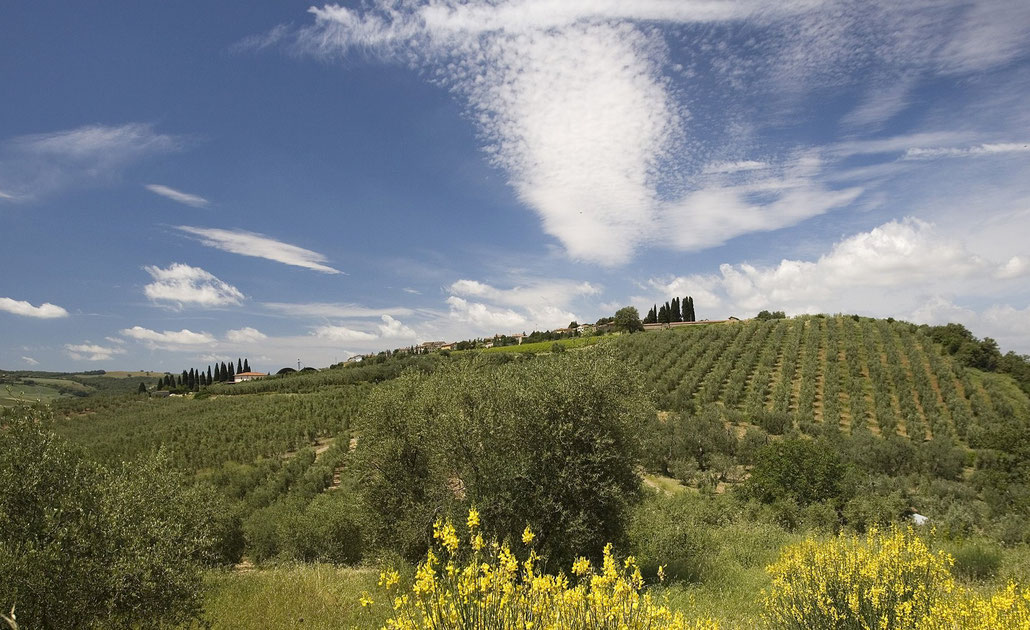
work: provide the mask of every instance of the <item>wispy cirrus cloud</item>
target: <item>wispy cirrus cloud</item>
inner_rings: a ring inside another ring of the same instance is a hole
[[[27,356],[21,356],[21,359],[26,363],[31,366],[35,366],[39,365],[39,361],[31,357]]]
[[[158,195],[189,206],[200,208],[208,206],[210,202],[202,196],[186,193],[164,185],[156,184],[146,184],[145,188]]]
[[[147,266],[143,269],[155,280],[144,287],[144,293],[151,301],[170,304],[180,308],[184,305],[195,305],[205,307],[214,307],[240,304],[245,297],[237,288],[223,281],[201,268],[179,263],[175,263],[167,267]]]
[[[977,157],[1011,154],[1023,154],[1030,153],[1030,143],[1019,143],[1007,142],[1005,143],[988,143],[966,147],[933,147],[929,148],[915,147],[907,149],[902,159],[911,160],[924,160],[942,158]]]
[[[33,306],[29,301],[19,301],[5,296],[0,299],[0,311],[5,311],[12,314],[27,317],[44,319],[48,319],[68,317],[68,311],[62,307],[49,303],[43,303],[39,306]]]
[[[325,255],[294,245],[282,242],[261,234],[240,230],[178,226],[177,229],[195,237],[204,245],[228,252],[246,256],[262,258],[285,264],[309,269],[329,274],[339,274],[344,273],[325,264],[329,260]]]
[[[0,144],[0,190],[5,191],[3,198],[16,201],[31,200],[76,185],[109,181],[117,178],[126,167],[147,157],[180,150],[186,143],[185,138],[156,132],[152,125],[144,123],[129,123],[122,125],[89,125],[68,130],[15,137]]]
[[[326,318],[360,318],[381,317],[382,315],[405,316],[414,313],[413,309],[406,307],[389,307],[377,308],[347,303],[327,303],[323,302],[295,303],[265,302],[261,305],[272,311],[295,317]]]

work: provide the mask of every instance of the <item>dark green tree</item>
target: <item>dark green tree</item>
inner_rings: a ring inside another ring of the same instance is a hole
[[[236,372],[234,373],[240,373],[244,371],[241,360],[239,357],[237,363]]]
[[[683,318],[681,312],[681,308],[680,299],[676,297],[672,299],[670,313],[670,322],[682,322]]]
[[[147,387],[145,383],[144,382],[140,382],[137,392],[139,394],[143,394],[147,393]]]
[[[66,446],[50,429],[51,419],[40,410],[0,412],[0,520],[0,609],[7,613],[14,605],[20,627],[40,629],[174,627],[200,617],[202,598],[201,569],[212,561],[214,522],[204,502],[217,500],[217,495],[201,491],[162,460],[145,460],[120,469],[106,470],[86,460]]]
[[[639,314],[636,308],[631,306],[627,306],[620,309],[616,312],[614,317],[613,326],[616,330],[630,333],[644,330],[642,322],[640,321]]]
[[[355,468],[368,520],[366,531],[373,548],[394,550],[414,560],[424,553],[433,521],[444,513],[463,520],[469,505],[477,506],[491,535],[516,541],[528,523],[537,534],[536,548],[555,566],[564,566],[580,553],[596,558],[605,542],[622,540],[629,505],[639,485],[637,429],[656,414],[638,378],[612,352],[590,351],[544,355],[532,361],[514,361],[501,365],[482,359],[449,362],[430,375],[411,371],[373,391],[360,419],[361,440],[355,454]],[[540,439],[525,440],[527,434]]]
[[[249,364],[249,360],[245,359],[244,358],[243,368],[243,372],[250,372],[251,370]]]

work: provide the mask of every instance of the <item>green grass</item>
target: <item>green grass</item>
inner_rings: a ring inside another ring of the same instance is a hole
[[[488,348],[480,351],[486,353],[501,353],[505,352],[514,353],[539,353],[550,352],[554,343],[559,343],[567,349],[576,349],[591,346],[616,336],[617,335],[605,335],[599,336],[578,337],[558,340],[545,341],[530,343],[525,343],[518,345]]]
[[[280,628],[303,628],[313,630],[331,630],[354,627],[379,628],[383,620],[373,618],[359,606],[358,600],[363,591],[375,592],[378,573],[370,569],[354,569],[321,564],[290,565],[269,569],[246,571],[212,571],[205,577],[205,619],[213,630],[238,630]]]

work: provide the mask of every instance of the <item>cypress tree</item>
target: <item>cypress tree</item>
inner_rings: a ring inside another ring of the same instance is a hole
[[[243,368],[241,360],[238,358],[236,370],[236,374],[240,373],[244,371]]]
[[[249,364],[249,360],[245,359],[244,358],[243,371],[246,372],[250,372],[251,370]]]
[[[230,360],[230,362],[228,365],[228,371],[226,379],[228,381],[233,381],[234,379],[234,374],[233,367]]]
[[[694,302],[692,297],[688,295],[687,300],[687,308],[689,316],[689,320],[686,320],[692,322],[696,321],[696,315],[694,309]]]
[[[658,312],[657,319],[658,323],[669,323],[669,308],[667,304],[660,307]]]
[[[681,314],[680,299],[678,298],[673,298],[671,305],[670,318],[671,322],[679,322],[684,321]]]
[[[213,381],[212,378],[212,372],[211,367],[209,364],[207,371],[206,379],[207,385],[211,385]]]

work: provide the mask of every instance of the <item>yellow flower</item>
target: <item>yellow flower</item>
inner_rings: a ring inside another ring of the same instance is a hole
[[[478,512],[475,507],[470,508],[467,520],[467,526],[470,531],[475,530],[480,524],[480,517]]]
[[[532,531],[529,525],[527,525],[522,535],[522,542],[527,545],[531,544],[535,537],[535,535]]]

